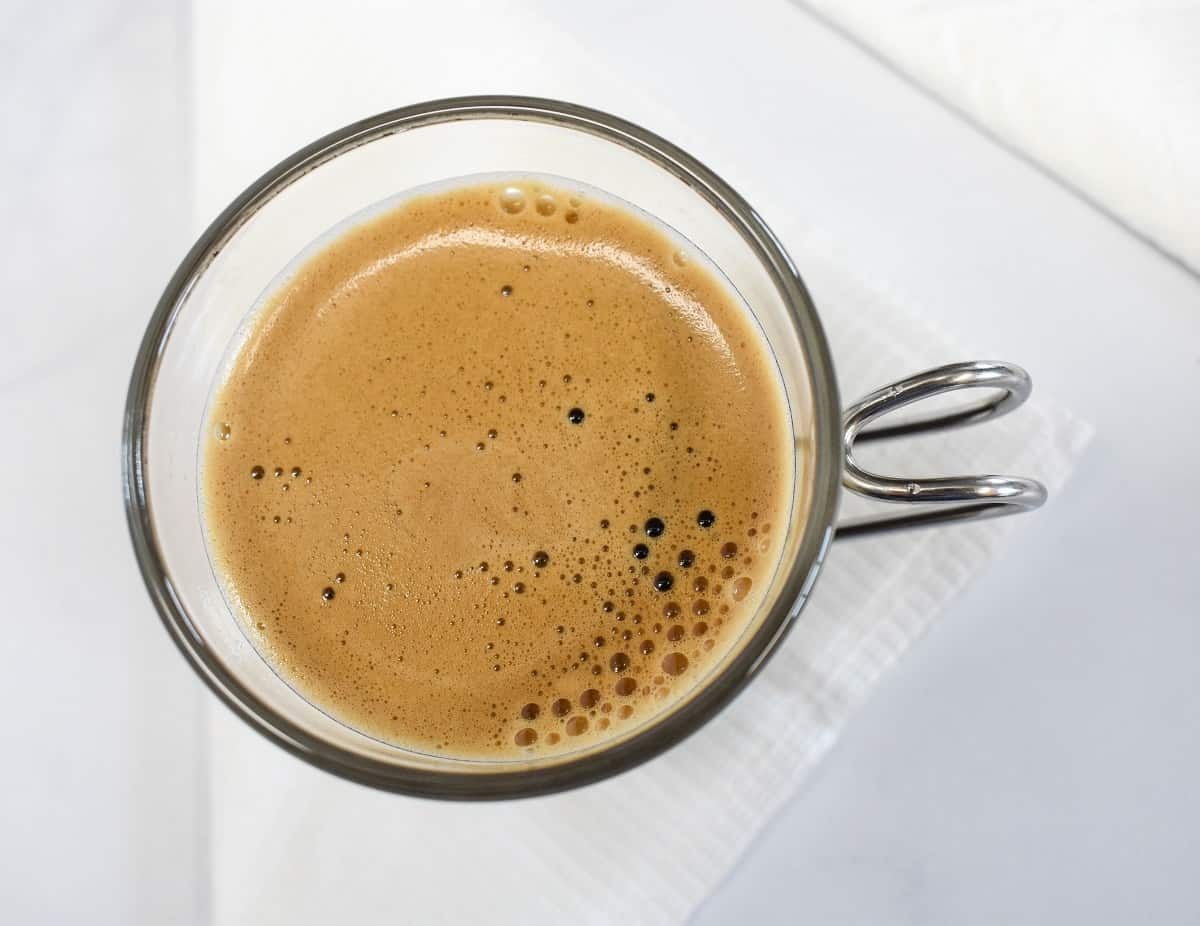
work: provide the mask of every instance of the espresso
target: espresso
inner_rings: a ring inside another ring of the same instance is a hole
[[[795,460],[785,398],[770,348],[743,303],[700,253],[653,220],[597,192],[533,176],[466,181],[383,205],[333,232],[299,258],[252,311],[214,393],[201,449],[204,523],[212,559],[229,601],[256,647],[286,681],[322,710],[366,734],[415,750],[462,758],[515,759],[563,752],[626,734],[692,691],[745,630],[776,567],[790,508]]]

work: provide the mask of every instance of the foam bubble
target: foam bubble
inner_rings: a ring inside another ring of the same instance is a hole
[[[499,196],[499,201],[502,209],[509,214],[518,214],[524,210],[526,202],[524,191],[520,187],[511,186],[503,189]]]
[[[577,715],[570,718],[565,725],[565,731],[570,736],[578,736],[586,732],[589,727],[589,722],[587,718],[583,716]]]

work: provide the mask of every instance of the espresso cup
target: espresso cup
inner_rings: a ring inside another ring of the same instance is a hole
[[[656,756],[705,724],[757,674],[815,594],[823,558],[833,539],[1036,509],[1046,498],[1042,485],[1020,477],[890,477],[869,472],[853,460],[854,443],[981,421],[1016,408],[1030,394],[1029,376],[1012,364],[973,361],[930,370],[876,391],[843,413],[832,361],[817,311],[796,268],[775,236],[745,200],[696,159],[644,129],[604,113],[550,99],[478,97],[436,101],[391,111],[345,127],[300,150],[262,176],[220,214],[185,257],[154,311],[133,369],[124,421],[122,477],[131,538],[148,591],[169,633],[195,671],[225,704],[268,739],[314,765],[360,783],[401,793],[448,799],[500,799],[563,791],[618,773]],[[257,299],[300,251],[348,216],[408,189],[500,170],[570,178],[634,204],[670,226],[708,255],[753,312],[779,365],[795,448],[791,507],[778,567],[755,616],[725,654],[681,700],[628,731],[565,754],[488,761],[434,756],[380,741],[341,723],[293,690],[254,649],[227,603],[207,552],[199,505],[199,455],[208,397],[219,380],[228,345]],[[899,408],[956,390],[983,387],[988,396],[975,404],[892,425],[871,423]],[[889,514],[839,525],[836,519],[842,488],[882,501],[905,505]]]

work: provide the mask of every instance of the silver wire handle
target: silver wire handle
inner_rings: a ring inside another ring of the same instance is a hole
[[[945,477],[890,477],[874,474],[857,465],[852,454],[855,443],[957,427],[995,418],[1014,410],[1028,398],[1033,385],[1025,370],[1013,364],[980,361],[953,364],[926,371],[875,391],[846,411],[842,419],[845,460],[843,486],[858,494],[885,502],[932,503],[933,507],[901,514],[857,519],[837,526],[837,538],[848,538],[887,531],[1018,513],[1039,508],[1048,497],[1043,484],[1023,477],[989,475]],[[938,395],[972,387],[1002,390],[997,396],[961,410],[889,426],[869,428],[871,422],[901,408]]]

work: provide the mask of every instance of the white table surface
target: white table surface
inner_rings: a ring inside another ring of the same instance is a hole
[[[770,187],[786,157],[812,208],[804,217],[978,355],[1015,359],[1033,371],[1038,388],[1093,422],[1098,434],[1069,487],[943,618],[851,724],[838,747],[696,916],[697,923],[1195,922],[1200,916],[1200,686],[1195,665],[1200,652],[1200,500],[1190,488],[1200,448],[1200,282],[1019,160],[999,149],[798,10],[723,17],[677,3],[654,6],[619,0],[587,9],[540,2],[530,9],[604,55],[629,83],[646,82],[701,136],[755,137],[767,127],[781,146],[711,163],[778,225],[795,219],[772,214]],[[171,647],[142,590],[125,536],[118,481],[118,432],[128,370],[154,299],[193,235],[189,41],[192,10],[133,0],[89,8],[13,2],[0,9],[0,157],[4,211],[0,310],[8,335],[0,344],[0,553],[6,566],[2,696],[7,704],[0,814],[0,908],[9,922],[206,922],[206,808],[199,718],[206,694]],[[764,80],[790,88],[787,111],[756,105]],[[501,72],[493,89],[526,89]]]

